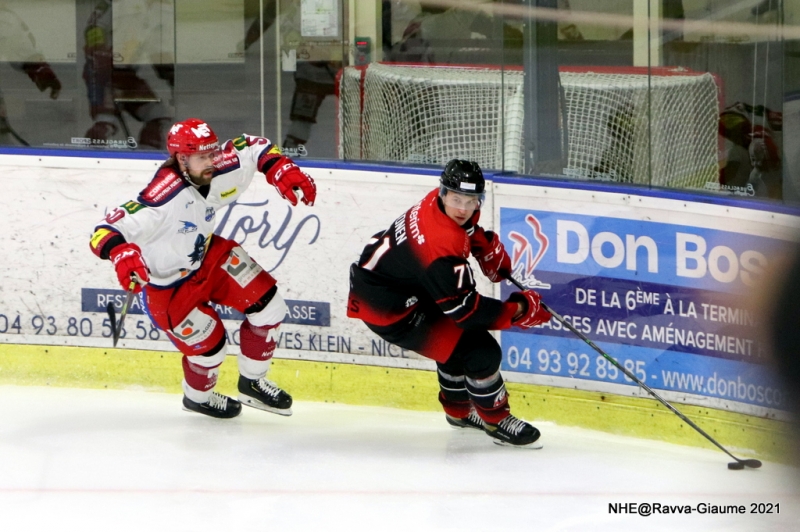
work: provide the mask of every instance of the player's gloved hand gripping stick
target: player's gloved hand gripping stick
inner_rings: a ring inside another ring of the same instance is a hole
[[[123,327],[124,321],[133,298],[136,292],[137,286],[141,290],[141,284],[146,284],[134,273],[131,278],[124,303],[121,310],[120,319],[118,325],[116,322],[114,303],[109,302],[107,306],[107,311],[112,329],[113,341],[113,346],[116,347]]]
[[[732,454],[703,430],[667,401],[661,397],[653,390],[622,365],[592,342],[589,338],[575,328],[571,324],[545,304],[542,300],[539,304],[567,329],[576,335],[601,355],[630,379],[635,382],[657,400],[712,443],[736,461],[728,463],[728,468],[734,470],[740,470],[746,467],[753,468],[759,468],[762,464],[759,460],[753,459],[742,459],[738,458]],[[521,290],[526,290],[524,286],[511,276],[507,276],[508,280]]]
[[[116,346],[122,331],[125,318],[135,293],[140,292],[143,286],[149,282],[149,275],[139,247],[134,244],[126,243],[117,246],[112,250],[109,257],[114,265],[117,273],[119,282],[127,292],[125,301],[121,310],[119,324],[116,323],[115,309],[113,303],[106,305],[113,334],[113,346]]]

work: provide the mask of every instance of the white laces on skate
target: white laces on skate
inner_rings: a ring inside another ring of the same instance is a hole
[[[226,410],[228,397],[223,395],[213,392],[212,393],[207,404],[211,408],[222,411]]]
[[[527,424],[526,422],[520,419],[516,418],[512,415],[510,415],[505,418],[499,422],[498,426],[502,429],[509,433],[513,435],[518,435],[521,431]]]
[[[260,391],[270,396],[270,397],[277,398],[281,390],[275,383],[264,378],[262,378],[258,380],[257,379],[256,384]]]
[[[471,409],[469,414],[468,416],[468,420],[474,423],[479,426],[483,426],[483,420],[482,420],[474,409]]]

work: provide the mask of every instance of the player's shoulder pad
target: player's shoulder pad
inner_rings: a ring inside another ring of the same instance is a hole
[[[411,240],[416,243],[417,249],[426,257],[425,262],[429,264],[439,258],[450,257],[467,260],[470,252],[469,239],[465,230],[457,225],[445,214],[440,211],[436,201],[437,194],[431,193],[408,212],[407,225]]]
[[[149,184],[141,191],[138,199],[141,204],[150,207],[157,207],[166,203],[176,196],[181,191],[188,186],[174,168],[166,167],[158,170]]]
[[[429,239],[430,253],[435,257],[440,257],[449,256],[467,260],[470,254],[470,246],[469,237],[464,229],[459,227],[444,215],[443,215],[449,223],[443,223],[437,224],[436,230],[426,231],[433,236]],[[439,220],[443,222],[446,220]]]
[[[424,199],[427,207],[424,211],[426,215],[423,220],[427,230],[433,237],[431,241],[431,249],[438,256],[452,256],[467,259],[470,255],[470,241],[466,230],[459,226],[444,213],[440,209],[438,205],[438,190],[434,190]]]

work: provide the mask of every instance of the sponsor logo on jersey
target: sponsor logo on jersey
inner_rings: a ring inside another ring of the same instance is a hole
[[[412,306],[418,302],[418,298],[415,296],[411,296],[405,303],[405,307],[408,308]]]
[[[147,188],[142,192],[142,197],[149,202],[157,203],[165,199],[174,191],[182,186],[183,182],[177,174],[170,172],[162,176],[155,178]]]
[[[207,207],[205,213],[205,221],[209,222],[213,219],[215,215],[215,211],[214,207]]]
[[[94,249],[98,249],[98,245],[109,235],[113,232],[104,228],[99,228],[94,234],[91,240],[91,247]]]
[[[198,228],[194,223],[187,221],[179,221],[184,225],[178,231],[178,233],[183,234],[187,234],[193,232],[197,232]]]
[[[194,200],[190,201],[188,201],[184,207],[188,209],[190,205],[194,204]]]
[[[142,209],[146,208],[146,206],[142,204],[135,201],[129,201],[122,205],[122,206],[129,214],[133,214],[138,211]]]
[[[240,167],[240,161],[238,155],[234,152],[229,152],[225,151],[214,161],[214,165],[217,170],[217,173],[225,173],[236,169]]]
[[[422,202],[420,200],[411,210],[408,219],[408,232],[417,242],[419,246],[425,243],[425,236],[421,232],[419,225],[419,218],[420,210],[422,206]]]
[[[511,254],[512,275],[528,288],[551,288],[550,284],[539,281],[534,275],[534,269],[545,254],[549,247],[549,238],[543,233],[540,221],[533,214],[526,214],[525,221],[531,229],[531,238],[513,230],[508,232],[508,237],[513,243],[513,248]]]
[[[236,193],[238,189],[236,188],[238,187],[235,187],[231,189],[220,193],[220,197],[224,199]]]
[[[210,337],[216,324],[213,318],[201,312],[199,309],[195,308],[189,314],[179,325],[172,330],[173,334],[183,342],[190,345],[197,345]]]

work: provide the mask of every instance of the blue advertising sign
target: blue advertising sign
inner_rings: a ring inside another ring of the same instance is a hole
[[[288,310],[283,323],[292,324],[330,327],[330,302],[292,300],[285,300]],[[105,313],[108,303],[113,303],[118,313],[124,303],[126,292],[120,289],[107,289],[81,288],[81,311],[86,312],[96,312]],[[244,314],[234,309],[224,305],[212,304],[222,320],[244,320]],[[128,313],[134,315],[146,314],[142,299],[142,293],[138,293],[133,299]]]
[[[650,387],[779,409],[784,398],[757,334],[762,322],[747,294],[764,273],[770,256],[786,245],[784,241],[722,230],[640,220],[510,208],[500,208],[500,236],[510,255],[515,279],[540,293],[548,305]],[[504,370],[622,384],[636,384],[554,319],[548,323],[526,331],[515,328],[501,333]],[[501,288],[503,299],[516,288],[504,282]]]

